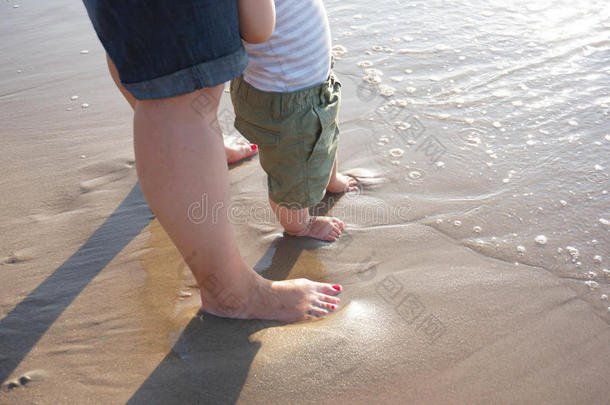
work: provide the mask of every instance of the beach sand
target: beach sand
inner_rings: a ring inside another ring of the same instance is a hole
[[[317,210],[340,216],[347,224],[346,233],[334,244],[283,236],[266,204],[265,177],[256,157],[230,168],[234,221],[240,248],[246,262],[271,280],[304,277],[343,284],[341,309],[321,321],[288,325],[264,321],[238,321],[197,314],[199,299],[194,280],[169,239],[149,210],[137,184],[131,137],[131,111],[107,74],[103,50],[79,1],[24,1],[14,9],[15,0],[1,5],[0,111],[2,156],[0,163],[0,384],[0,404],[175,403],[331,403],[598,404],[609,403],[610,331],[604,305],[579,281],[544,268],[491,255],[454,235],[454,215],[492,204],[483,184],[452,175],[427,186],[406,182],[388,169],[389,163],[364,146],[381,135],[357,123],[360,107],[353,83],[345,79],[340,152],[341,167],[361,180],[361,193],[327,197]],[[221,110],[230,116],[230,101],[224,97]],[[416,170],[434,174],[434,166]],[[488,228],[504,226],[489,220]]]

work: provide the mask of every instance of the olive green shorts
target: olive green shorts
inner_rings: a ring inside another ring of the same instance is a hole
[[[262,166],[268,176],[267,182],[270,199],[276,203],[294,209],[312,207],[322,200],[329,182],[336,155],[339,131],[337,121],[340,102],[340,83],[332,72],[329,79],[321,84],[292,92],[284,93],[266,92],[258,90],[243,80],[241,76],[231,80],[231,96],[235,111],[235,127],[245,138],[259,146],[259,158]]]

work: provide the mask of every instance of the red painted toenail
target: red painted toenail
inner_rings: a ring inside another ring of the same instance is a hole
[[[333,288],[338,291],[341,291],[341,286],[336,284],[331,286],[333,287]]]
[[[335,310],[333,309],[335,309],[335,305],[331,305],[331,309]]]
[[[259,147],[255,144],[252,144],[251,146],[251,150],[256,151],[258,148]]]

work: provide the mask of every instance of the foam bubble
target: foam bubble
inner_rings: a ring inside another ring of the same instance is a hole
[[[577,248],[570,246],[566,246],[566,250],[573,260],[573,263],[579,256],[579,251]]]
[[[396,90],[396,89],[390,86],[385,85],[381,85],[379,88],[380,94],[385,97],[389,97],[393,96]]]
[[[83,109],[87,109],[89,106],[89,104],[88,103],[85,103],[81,104],[81,106]]]
[[[523,102],[520,100],[516,100],[511,103],[511,104],[516,107],[520,107],[523,106]]]
[[[416,170],[414,170],[408,173],[408,177],[415,180],[416,179],[418,179],[422,177],[422,173]]]
[[[395,76],[391,77],[391,79],[393,82],[399,82],[403,81],[403,77],[401,76]]]
[[[457,58],[461,61],[462,61],[466,59],[466,57],[462,55],[461,55]]]
[[[593,258],[593,262],[597,264],[600,264],[601,263],[603,259],[601,255],[595,255]]]
[[[544,235],[539,235],[535,237],[535,239],[536,243],[540,245],[546,245],[548,238]]]
[[[89,50],[83,49],[85,50],[81,50],[80,53],[81,54],[88,54],[89,52]]]
[[[411,128],[411,124],[406,122],[401,121],[397,121],[395,124],[396,128],[400,130],[406,130],[410,128]]]
[[[362,61],[358,62],[358,66],[363,68],[367,68],[373,65],[374,64],[370,61],[366,60],[364,61]]]
[[[599,218],[599,222],[604,225],[609,226],[610,226],[610,220],[603,218]]]
[[[502,126],[502,124],[500,122],[496,121],[495,121],[491,124],[496,128],[501,128]]]
[[[460,227],[462,224],[463,223],[459,220],[455,220],[453,224],[454,224],[455,227]]]
[[[577,121],[575,120],[570,120],[568,121],[568,125],[569,125],[573,127],[577,127],[579,125]]]
[[[373,68],[369,68],[365,70],[365,73],[370,76],[378,76],[382,77],[383,76],[383,72],[381,70]]]
[[[347,54],[347,48],[341,45],[334,45],[331,51],[332,55],[336,58],[339,58],[345,55],[346,52]]]
[[[74,95],[73,96],[72,95],[70,99],[72,100],[75,100],[79,98],[79,96],[78,95]]]
[[[589,281],[585,281],[585,283],[589,288],[591,291],[597,289],[599,287],[599,283],[596,283],[598,282],[591,280],[587,280]]]
[[[391,157],[396,159],[402,157],[404,154],[404,150],[399,148],[393,148],[395,149],[391,149],[389,153],[390,153]]]
[[[604,167],[598,164],[597,163],[594,167],[595,170],[598,171],[603,171],[604,169]]]
[[[365,81],[372,84],[380,84],[382,80],[381,77],[382,76],[374,75],[368,75],[364,77],[363,76],[363,81]]]
[[[382,51],[384,48],[382,46],[378,45],[373,45],[371,49],[375,51]]]
[[[478,233],[477,234],[482,232],[482,228],[479,226],[474,226],[472,230],[473,230],[474,233]]]

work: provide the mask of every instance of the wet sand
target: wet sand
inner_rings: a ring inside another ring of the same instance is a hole
[[[545,147],[534,152],[524,137],[503,140],[502,127],[524,135],[546,129],[529,125],[542,113],[533,107],[522,115],[495,117],[493,110],[516,100],[489,100],[474,92],[492,93],[478,83],[502,81],[484,69],[468,75],[474,100],[462,101],[471,110],[457,108],[448,87],[441,91],[426,77],[427,92],[416,79],[389,79],[425,69],[418,43],[402,38],[396,46],[369,8],[328,2],[335,44],[339,44],[337,66],[343,85],[341,167],[361,180],[361,193],[327,197],[316,210],[343,218],[348,231],[334,244],[283,236],[266,204],[265,177],[256,157],[231,168],[232,212],[239,243],[246,261],[269,279],[304,277],[343,284],[341,309],[324,320],[288,325],[273,322],[229,320],[197,314],[199,296],[190,272],[145,203],[137,185],[131,139],[131,111],[107,74],[103,51],[79,2],[12,2],[1,4],[0,44],[0,140],[4,154],[0,164],[0,384],[0,404],[55,403],[317,403],[330,400],[336,403],[508,403],[603,404],[610,394],[605,378],[610,370],[608,302],[599,297],[607,293],[608,229],[600,219],[608,219],[607,174],[593,165],[608,165],[608,115],[600,112],[560,118],[562,122],[577,120],[579,125],[555,126],[556,138],[573,136],[579,138],[560,152],[587,168],[578,171],[568,164],[554,167],[552,138],[528,138]],[[421,140],[410,143],[391,127],[410,118],[414,110],[428,133],[444,141],[447,152],[435,162],[419,148]],[[402,95],[365,95],[363,59],[384,72],[383,84],[405,90]],[[375,107],[408,97],[411,114],[389,119]],[[231,108],[226,96],[220,110],[221,126],[230,134]],[[409,7],[389,15],[407,15],[418,7]],[[534,242],[539,233],[549,237],[545,245]],[[409,54],[410,64],[391,58]],[[608,101],[601,97],[591,101],[598,107]],[[552,174],[568,185],[562,191]],[[568,246],[578,248],[577,258],[569,254]],[[428,77],[441,77],[448,72],[429,72]],[[595,43],[602,55],[609,46]],[[532,97],[530,107],[545,99]],[[459,85],[460,71],[451,76]],[[589,94],[574,103],[584,104]],[[426,59],[431,65],[439,56]]]

